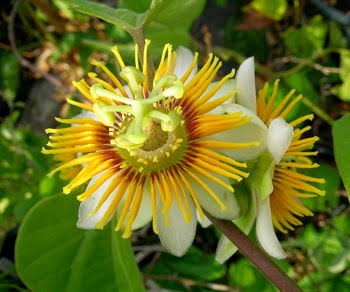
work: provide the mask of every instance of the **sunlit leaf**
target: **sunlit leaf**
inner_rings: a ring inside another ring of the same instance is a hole
[[[262,14],[274,20],[281,20],[284,16],[286,12],[288,5],[286,0],[254,0],[250,5]]]
[[[327,23],[325,23],[320,15],[318,15],[311,19],[309,23],[299,29],[292,27],[285,31],[285,45],[290,49],[292,53],[298,57],[306,58],[311,56],[315,54],[321,50],[324,46],[326,40],[328,28]]]
[[[348,102],[350,101],[350,81],[349,77],[350,71],[350,50],[344,49],[343,48],[340,52],[340,73],[339,75],[343,83],[340,85],[332,89],[332,93],[336,95],[341,99]]]
[[[333,132],[334,144],[334,150],[335,158],[338,170],[343,181],[345,187],[349,197],[350,195],[350,157],[349,153],[350,145],[350,115],[343,117],[335,122],[332,132]]]
[[[84,231],[76,228],[76,224],[78,208],[78,201],[73,197],[60,195],[47,198],[38,203],[28,214],[23,222],[17,238],[15,251],[17,271],[24,283],[32,290],[38,292],[59,292],[64,291],[68,292],[93,291],[130,291],[139,292],[144,290],[138,269],[135,263],[132,250],[129,241],[121,238],[119,233],[114,232],[114,227],[111,223],[102,231]]]

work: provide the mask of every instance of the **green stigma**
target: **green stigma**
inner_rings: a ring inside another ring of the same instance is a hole
[[[147,98],[144,98],[143,85],[146,78],[141,72],[134,67],[127,66],[122,69],[120,75],[128,84],[134,98],[128,98],[105,89],[102,84],[96,83],[90,89],[90,93],[97,101],[93,106],[94,112],[99,120],[106,126],[112,127],[116,123],[115,111],[127,116],[122,126],[116,135],[114,142],[118,147],[126,149],[133,149],[142,147],[154,132],[152,129],[159,126],[163,132],[172,132],[176,129],[180,122],[180,116],[178,112],[173,110],[167,111],[157,110],[157,103],[166,98],[173,98],[178,99],[182,97],[184,92],[184,86],[182,82],[177,79],[176,75],[170,74],[164,76],[158,80]],[[109,105],[101,100],[100,97],[106,97],[117,101],[124,105]]]

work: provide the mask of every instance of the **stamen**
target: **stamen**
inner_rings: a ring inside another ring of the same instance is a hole
[[[125,67],[125,64],[120,54],[117,46],[115,46],[111,48],[111,50],[117,59],[119,64],[122,69]]]
[[[76,106],[80,108],[88,111],[93,112],[93,110],[91,106],[78,102],[75,101],[69,98],[66,99],[67,103],[68,103],[72,105]]]

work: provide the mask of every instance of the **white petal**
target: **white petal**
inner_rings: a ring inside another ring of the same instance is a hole
[[[223,97],[235,91],[235,81],[234,79],[230,79],[223,83],[223,84],[217,92],[210,98],[209,102]],[[208,113],[211,114],[224,114],[224,110],[221,105]],[[215,82],[212,82],[204,93],[203,96],[219,83],[219,81]],[[224,103],[226,104],[231,104],[233,101],[235,97],[233,96]]]
[[[157,202],[157,225],[159,232],[159,237],[163,246],[169,250],[173,254],[177,256],[183,256],[191,245],[194,239],[196,231],[197,220],[196,209],[191,199],[189,199],[189,203],[191,212],[192,219],[189,223],[185,223],[183,215],[181,211],[178,203],[176,199],[174,199],[168,213],[170,226],[165,224],[165,218],[162,212],[163,205]]]
[[[98,121],[97,117],[96,116],[93,112],[84,110],[82,110],[80,114],[74,116],[70,119],[83,119],[88,118],[92,119],[96,121]],[[72,126],[78,126],[77,124],[73,124]]]
[[[92,217],[87,215],[94,210],[97,204],[104,193],[107,189],[112,180],[113,180],[114,176],[113,176],[102,184],[88,199],[80,203],[78,218],[77,227],[83,229],[95,229],[96,224],[100,221],[109,207],[115,195],[117,188],[102,205],[98,211]],[[87,187],[88,190],[94,183],[104,172],[98,175],[97,175],[91,179]],[[108,221],[114,216],[112,215]]]
[[[253,119],[248,123],[242,126],[232,129],[204,138],[204,140],[214,140],[226,142],[235,142],[239,143],[248,142],[260,142],[259,146],[255,146],[243,149],[233,150],[221,150],[219,151],[237,160],[242,161],[248,161],[257,158],[261,153],[265,151],[266,147],[266,143],[267,129],[266,125],[250,110],[242,106],[235,104],[224,104],[223,107],[226,113],[244,112],[243,113],[244,116],[253,117]]]
[[[198,221],[203,228],[206,228],[208,227],[213,223],[204,215],[203,221],[202,221],[199,213],[197,209],[197,217]]]
[[[179,46],[176,51],[176,65],[174,70],[174,74],[180,79],[186,72],[191,65],[193,61],[194,57],[192,51],[185,47],[181,46]],[[187,82],[193,78],[197,72],[197,63],[187,79]]]
[[[256,216],[256,196],[252,189],[249,192],[248,209],[245,214],[242,214],[241,216],[234,220],[234,222],[245,234],[249,234],[249,233],[253,226]],[[220,239],[217,247],[215,259],[220,263],[223,263],[236,253],[238,249],[226,236],[222,235]],[[239,188],[236,188],[235,194],[238,195]],[[247,195],[245,192],[240,195]]]
[[[201,206],[213,216],[217,218],[223,219],[230,220],[237,218],[239,214],[239,206],[233,193],[228,190],[222,186],[213,181],[198,174],[196,174],[215,194],[221,201],[226,207],[226,210],[222,210],[220,206],[210,194],[200,185],[196,181],[189,179],[194,192]],[[229,179],[223,176],[219,176],[212,173],[210,173],[220,179],[227,184],[230,185]]]
[[[271,256],[277,259],[283,259],[287,256],[285,252],[282,248],[280,243],[275,233],[271,217],[270,200],[266,199],[265,201],[258,203],[258,210],[256,226],[256,234],[260,244],[265,251]]]
[[[267,146],[269,151],[275,159],[277,165],[280,161],[288,149],[292,140],[293,134],[293,127],[286,122],[283,118],[276,118],[270,122],[267,135]]]
[[[250,57],[243,62],[240,66],[237,73],[236,78],[236,88],[241,90],[237,94],[237,103],[248,108],[253,112],[256,113],[256,95],[255,78],[255,74],[254,57]]]

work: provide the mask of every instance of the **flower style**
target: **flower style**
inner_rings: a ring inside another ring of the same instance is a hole
[[[243,155],[252,160],[261,151],[265,138],[259,127],[252,127],[252,136],[246,137],[244,129],[253,118],[237,110],[224,115],[220,115],[220,105],[234,98],[235,93],[231,85],[232,72],[217,82],[212,82],[222,64],[219,59],[210,54],[204,66],[197,72],[198,54],[193,55],[188,49],[181,47],[174,53],[171,45],[165,45],[159,65],[152,81],[147,66],[147,52],[150,41],[146,40],[142,69],[139,63],[137,44],[135,48],[135,67],[126,66],[116,46],[112,49],[121,69],[119,76],[126,82],[126,86],[104,65],[96,61],[91,63],[101,69],[111,82],[106,82],[94,73],[87,74],[95,83],[91,86],[84,80],[72,83],[90,103],[85,104],[67,98],[67,102],[82,109],[89,114],[82,117],[56,120],[63,124],[71,124],[70,127],[45,130],[51,134],[48,146],[53,149],[43,149],[42,153],[58,155],[76,155],[73,159],[58,166],[48,175],[80,165],[82,169],[62,190],[66,195],[79,186],[89,181],[86,190],[76,198],[81,201],[77,226],[84,229],[102,228],[116,215],[116,231],[122,230],[124,239],[129,237],[134,230],[143,226],[153,220],[153,231],[158,233],[162,244],[177,256],[183,255],[192,243],[195,234],[198,214],[200,221],[204,220],[202,207],[213,216],[232,220],[238,216],[239,210],[230,180],[240,181],[249,174],[241,169],[246,168],[246,163],[235,160],[226,154]],[[248,148],[258,148],[254,152]]]
[[[318,137],[302,138],[303,134],[312,128],[308,126],[298,128],[303,122],[314,119],[312,114],[303,116],[289,123],[285,121],[286,116],[302,98],[301,94],[293,99],[295,90],[291,90],[280,102],[276,102],[279,80],[275,81],[272,93],[267,102],[268,83],[261,89],[256,100],[254,76],[254,59],[250,58],[243,62],[237,74],[237,88],[242,90],[237,97],[237,102],[247,107],[252,111],[256,112],[261,121],[268,127],[267,138],[267,152],[260,157],[255,168],[255,173],[252,172],[248,182],[252,196],[250,200],[250,208],[243,217],[237,219],[239,225],[247,234],[251,229],[256,215],[256,233],[261,246],[272,256],[279,259],[285,258],[286,254],[280,244],[274,231],[274,227],[285,234],[288,229],[294,231],[294,227],[302,224],[298,217],[314,215],[301,203],[300,198],[315,197],[326,193],[309,183],[324,183],[324,179],[316,178],[301,174],[296,170],[315,168],[320,165],[311,162],[309,157],[317,155],[318,151],[311,151],[314,143],[318,141]],[[217,259],[222,262],[229,258],[237,249],[224,237],[220,240],[217,252]]]

